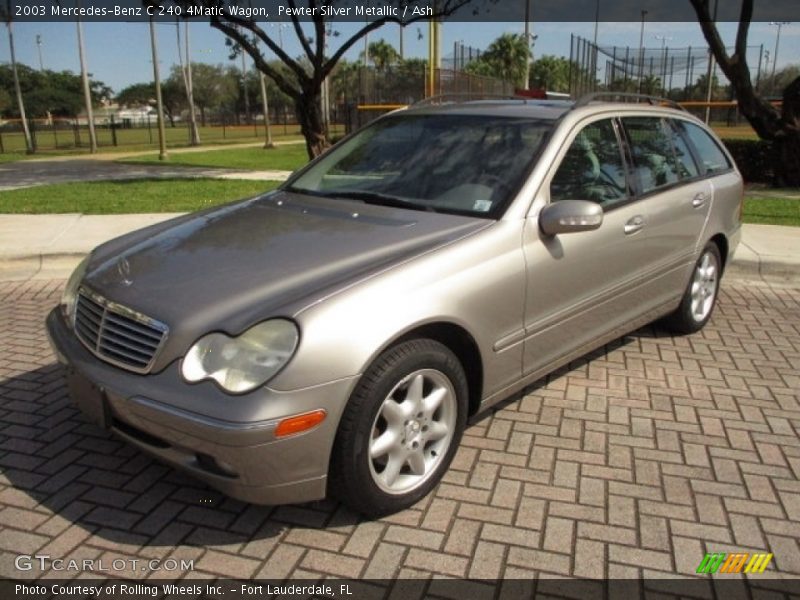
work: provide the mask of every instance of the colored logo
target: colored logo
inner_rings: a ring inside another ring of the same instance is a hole
[[[735,574],[736,573],[763,573],[773,558],[773,553],[757,553],[753,554],[745,553],[708,553],[704,558],[698,567],[696,572],[712,574],[717,573]]]

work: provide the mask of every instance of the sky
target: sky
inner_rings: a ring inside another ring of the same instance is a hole
[[[148,24],[142,23],[107,23],[84,23],[84,36],[89,72],[117,92],[128,85],[153,80]],[[39,67],[36,36],[41,35],[42,62],[45,69],[79,71],[76,23],[34,22],[18,22],[13,25],[17,61],[35,68]],[[523,23],[459,23],[443,24],[443,56],[452,55],[454,43],[459,41],[472,47],[484,49],[497,37],[506,32],[523,33]],[[534,57],[546,54],[569,56],[571,33],[592,40],[594,33],[594,22],[566,23],[540,23],[531,23],[532,33],[538,36],[534,48]],[[664,43],[670,47],[706,47],[699,25],[695,22],[653,22],[645,24],[645,47],[659,48]],[[191,52],[193,62],[230,63],[223,35],[204,22],[192,22],[191,26]],[[638,47],[641,23],[636,22],[614,23],[600,22],[598,29],[598,44]],[[791,23],[781,28],[777,68],[800,63],[800,23]],[[178,64],[175,24],[160,24],[156,26],[161,70],[165,77],[172,64]],[[427,23],[418,23],[405,28],[404,41],[406,57],[427,57]],[[752,23],[748,43],[753,46],[762,44],[773,56],[778,28],[768,23]],[[399,26],[390,24],[369,35],[371,41],[382,37],[397,47],[399,40]],[[293,30],[284,25],[282,36],[285,50],[292,56],[300,55],[301,49]],[[721,23],[719,27],[724,40],[731,46],[735,38],[736,23]],[[339,23],[340,40],[354,32],[359,23]],[[11,62],[8,42],[0,43],[0,63]],[[362,42],[356,44],[345,57],[355,60],[364,47]],[[277,25],[267,25],[266,29],[277,37]]]

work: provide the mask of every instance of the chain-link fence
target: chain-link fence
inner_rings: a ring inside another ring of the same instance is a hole
[[[157,149],[159,143],[157,121],[154,115],[133,118],[99,117],[94,119],[96,137],[99,149],[111,149],[115,148],[137,150]],[[69,118],[27,119],[34,152],[53,152],[90,148],[89,124],[84,116]],[[223,114],[207,115],[204,126],[198,123],[201,143],[248,142],[266,138],[263,115],[254,113],[252,123],[246,123],[239,115]],[[27,151],[21,120],[13,119],[0,123],[0,153],[23,153]],[[289,111],[273,111],[270,116],[272,136],[290,136],[299,134],[299,127],[293,113]],[[166,121],[165,132],[167,145],[175,147],[188,145],[190,140],[188,120],[176,119],[172,122]],[[332,120],[334,133],[343,131],[334,113]]]
[[[714,67],[710,81],[708,75],[710,52],[706,46],[674,48],[667,46],[664,39],[661,47],[599,46],[579,36],[571,35],[569,91],[572,96],[577,97],[590,92],[604,90],[641,93],[668,97],[677,101],[702,100],[713,100],[718,101],[731,99],[730,90],[723,83],[724,77],[718,69]],[[747,47],[747,60],[750,67],[752,80],[756,86],[766,74],[765,53],[763,45]],[[709,83],[711,95],[708,99]]]
[[[353,131],[381,115],[402,106],[409,105],[431,96],[452,97],[471,99],[513,95],[515,87],[511,83],[493,78],[474,75],[461,70],[445,69],[434,69],[432,79],[426,65],[414,65],[410,68],[404,66],[382,69],[364,67],[359,70],[349,91],[344,91],[341,96],[341,102],[336,106],[335,114],[341,115],[347,132]]]
[[[465,44],[461,41],[454,42],[452,54],[448,54],[442,58],[442,69],[454,71],[463,71],[467,65],[480,58],[484,51],[480,49]]]

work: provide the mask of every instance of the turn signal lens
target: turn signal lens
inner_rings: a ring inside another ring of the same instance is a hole
[[[275,430],[275,437],[284,437],[297,434],[311,429],[320,424],[326,418],[326,410],[319,409],[311,412],[287,418],[281,421],[277,426]]]

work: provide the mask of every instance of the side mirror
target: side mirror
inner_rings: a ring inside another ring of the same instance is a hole
[[[594,202],[583,200],[564,200],[549,204],[541,210],[539,217],[539,225],[543,233],[549,236],[565,233],[577,232],[598,229],[603,221],[603,210],[601,206]]]

